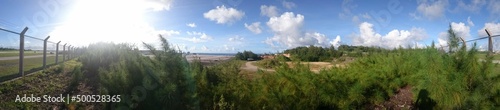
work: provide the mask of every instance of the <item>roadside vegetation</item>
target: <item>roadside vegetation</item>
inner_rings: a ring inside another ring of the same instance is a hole
[[[72,103],[68,105],[64,103],[47,103],[39,102],[41,103],[25,102],[15,102],[16,96],[18,95],[22,97],[25,93],[28,97],[32,95],[40,97],[44,95],[59,96],[59,94],[64,94],[69,93],[72,91],[78,90],[76,87],[78,82],[83,78],[78,75],[82,73],[80,68],[82,64],[74,60],[72,60],[62,64],[53,66],[43,71],[40,71],[16,80],[8,82],[3,82],[0,86],[0,109],[9,109],[13,110],[18,109],[69,109],[73,106],[80,105],[83,103],[78,104]]]
[[[251,51],[246,51],[246,50],[242,52],[238,52],[235,56],[236,59],[243,60],[259,60],[261,59],[260,56],[259,56]]]
[[[160,36],[161,48],[157,50],[154,45],[142,44],[154,57],[143,56],[136,46],[127,44],[99,43],[89,45],[86,49],[86,53],[77,60],[81,62],[81,66],[72,80],[91,82],[100,94],[111,95],[122,95],[122,101],[118,103],[104,103],[105,109],[237,109],[369,109],[489,109],[500,108],[500,65],[492,63],[493,57],[484,57],[484,61],[480,60],[475,44],[470,48],[452,41],[448,52],[441,51],[433,45],[423,48],[400,48],[389,50],[371,47],[342,46],[337,49],[310,46],[297,48],[284,52],[293,55],[290,59],[278,54],[274,59],[266,59],[256,63],[267,68],[271,68],[276,71],[270,72],[260,70],[250,73],[240,68],[248,58],[253,58],[254,54],[249,51],[238,53],[234,59],[212,66],[205,66],[199,61],[188,62],[182,52],[173,48],[166,39]],[[336,58],[341,58],[346,55],[357,59],[343,67],[332,67],[315,72],[311,71],[309,66],[300,61],[330,61]],[[410,94],[403,94],[405,99],[394,99],[404,89],[408,90]],[[409,100],[408,103],[394,103],[389,100]],[[449,31],[451,39],[457,39],[453,31]],[[28,106],[26,105],[7,105],[10,106]],[[67,83],[71,85],[78,85],[74,83]]]
[[[234,60],[209,67],[205,67],[196,61],[190,64],[182,56],[181,52],[171,48],[166,40],[162,38],[162,50],[156,50],[150,45],[145,45],[155,57],[151,58],[142,56],[133,46],[124,44],[96,44],[89,46],[88,53],[81,58],[85,71],[90,74],[94,74],[99,77],[100,90],[102,94],[122,94],[126,96],[125,101],[118,104],[106,104],[110,108],[159,109],[163,107],[179,109],[319,109],[363,109],[384,108],[395,109],[402,106],[408,109],[416,108],[425,109],[433,108],[438,109],[491,109],[500,107],[500,73],[494,70],[500,66],[491,63],[492,57],[486,58],[484,62],[479,61],[475,45],[469,49],[461,45],[457,45],[448,53],[438,50],[434,45],[425,48],[384,50],[375,48],[367,54],[360,57],[345,67],[334,67],[314,73],[306,66],[295,60],[290,67],[283,58],[283,60],[276,59],[263,61],[262,65],[268,68],[273,68],[275,72],[256,71],[255,75],[241,74],[242,61]],[[401,88],[409,88],[411,92],[410,97],[411,102],[404,105],[386,104]]]
[[[19,69],[19,60],[15,59],[17,60],[6,60],[0,61],[0,81],[7,80],[5,79],[9,79],[12,77],[16,77],[18,73]],[[24,66],[25,74],[39,70],[43,68],[43,58],[39,57],[41,58],[28,58],[24,60]],[[48,56],[46,60],[47,60],[47,65],[51,65],[55,63],[55,56]],[[62,61],[62,58],[60,58],[59,61]]]
[[[284,51],[284,54],[290,54],[290,59],[296,61],[316,62],[320,61],[324,61],[329,62],[336,58],[339,58],[343,56],[346,57],[361,57],[370,53],[387,51],[387,50],[375,47],[356,46],[342,45],[337,48],[339,49],[335,49],[335,47],[331,46],[328,48],[319,47],[311,45],[307,47],[297,47],[292,49],[288,49]]]
[[[0,47],[0,51],[14,51],[18,49],[4,47]]]

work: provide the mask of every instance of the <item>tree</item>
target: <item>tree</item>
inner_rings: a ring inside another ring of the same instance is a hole
[[[448,48],[449,46],[449,51],[450,53],[454,51],[454,49],[457,49],[458,47],[459,38],[458,38],[452,28],[451,24],[449,25],[448,36],[449,41],[448,44],[449,42]]]
[[[256,54],[251,51],[245,51],[247,50],[243,51],[243,54],[242,52],[238,52],[235,56],[236,59],[243,60],[248,60],[246,59],[251,58],[255,60],[260,60],[260,57]]]

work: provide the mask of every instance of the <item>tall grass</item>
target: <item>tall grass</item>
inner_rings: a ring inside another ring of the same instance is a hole
[[[132,45],[104,43],[89,46],[88,51],[81,59],[86,75],[98,76],[99,82],[103,94],[120,94],[126,97],[122,102],[115,104],[108,104],[108,108],[159,109],[371,109],[375,106],[379,106],[390,98],[400,88],[408,86],[412,88],[414,106],[420,109],[494,109],[500,107],[500,72],[495,71],[491,56],[482,61],[477,58],[477,51],[474,44],[470,49],[459,45],[449,50],[453,52],[447,53],[440,51],[434,47],[429,47],[421,49],[397,49],[380,52],[372,52],[359,58],[345,67],[334,67],[321,71],[317,74],[310,71],[308,67],[298,62],[294,62],[293,68],[281,60],[268,65],[277,70],[271,74],[260,70],[256,73],[259,78],[251,78],[241,73],[240,67],[243,61],[233,60],[213,66],[205,67],[198,61],[189,64],[178,50],[172,49],[166,40],[161,37],[162,49],[157,50],[150,45],[144,44],[155,57],[150,58],[142,56]]]
[[[180,51],[174,50],[163,37],[159,36],[163,47],[159,50],[155,49],[152,45],[144,44],[154,56],[153,58],[142,56],[138,50],[131,45],[124,44],[102,43],[94,44],[89,46],[85,55],[81,56],[81,60],[87,73],[92,77],[98,77],[100,88],[102,94],[123,95],[121,103],[107,105],[108,108],[122,108],[145,109],[197,109],[194,91],[195,91],[194,78],[188,63]]]
[[[298,63],[292,69],[285,64],[279,63],[275,67],[276,73],[255,73],[262,76],[256,79],[249,79],[237,74],[237,70],[227,64],[201,70],[203,74],[197,78],[198,82],[198,93],[203,93],[200,97],[204,103],[209,104],[201,107],[209,110],[222,100],[231,108],[242,109],[312,109],[369,109],[375,105],[380,105],[394,95],[397,90],[405,86],[412,86],[413,100],[416,108],[425,109],[429,108],[442,109],[492,109],[500,107],[500,73],[494,70],[490,59],[486,59],[486,62],[482,62],[476,57],[477,51],[474,47],[468,50],[464,47],[460,47],[453,53],[444,53],[435,48],[430,47],[423,49],[398,49],[382,53],[374,53],[358,59],[344,68],[334,67],[316,74],[312,73],[305,65]]]

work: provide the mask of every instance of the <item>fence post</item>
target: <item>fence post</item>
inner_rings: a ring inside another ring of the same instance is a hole
[[[24,55],[24,36],[28,29],[28,27],[25,27],[21,33],[20,34],[20,40],[19,55],[19,75],[20,73],[21,77],[24,76],[23,65],[24,67],[23,63]]]
[[[68,47],[68,53],[67,57],[69,58],[67,58],[68,60],[71,59],[71,52],[72,46],[70,44]]]
[[[59,41],[56,45],[56,53],[55,64],[58,64],[58,53],[59,45],[61,41]]]
[[[488,49],[489,53],[488,51],[488,56],[491,56],[493,54],[493,50],[492,37],[487,29],[485,29],[486,32],[488,36]]]
[[[50,37],[49,35],[44,41],[43,54],[43,69],[47,68],[46,67],[46,55],[47,45],[47,41]]]
[[[65,60],[65,56],[66,52],[65,51],[67,43],[66,42],[63,46],[63,54],[62,52],[63,56],[62,59],[63,57],[63,63]]]
[[[459,37],[463,44],[463,46],[467,47],[466,46],[466,43],[464,39],[461,37]]]

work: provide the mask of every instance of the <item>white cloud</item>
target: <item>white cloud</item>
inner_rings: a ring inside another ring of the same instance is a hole
[[[262,31],[261,32],[260,22],[255,22],[249,25],[245,23],[244,25],[247,29],[256,34],[260,34]]]
[[[490,35],[494,36],[496,35],[500,35],[500,23],[485,23],[485,25],[482,29],[478,30],[478,33],[480,37],[484,37],[488,36],[486,32],[485,31],[486,28],[490,34]],[[499,51],[500,49],[500,37],[494,37],[493,40],[493,46],[495,51]],[[485,49],[486,48],[488,48],[486,43]]]
[[[500,35],[500,23],[485,23],[484,27],[478,30],[478,35],[481,37],[486,37],[488,36],[486,32],[485,31],[486,28],[492,36],[495,35]]]
[[[373,46],[377,46],[385,48],[396,48],[400,46],[404,47],[408,46],[417,47],[424,46],[420,44],[418,42],[428,37],[424,29],[420,28],[412,28],[410,31],[406,30],[393,30],[386,34],[387,35],[382,35],[378,33],[375,32],[373,28],[373,24],[371,24],[367,22],[364,22],[359,25],[359,31],[360,31],[359,35],[354,35],[353,38],[353,45]]]
[[[457,37],[462,37],[464,40],[470,37],[470,27],[465,25],[465,24],[461,22],[457,23],[453,22],[451,23],[451,27]],[[448,46],[448,40],[449,42],[448,36],[449,36],[448,32],[440,32],[438,36],[438,44],[441,46]]]
[[[330,44],[337,48],[340,46],[342,42],[341,43],[341,38],[338,34],[335,39],[330,42]]]
[[[448,46],[448,33],[444,32],[440,32],[442,33],[439,33],[438,41],[439,47],[446,46]]]
[[[473,0],[471,1],[469,2],[471,3],[465,3],[462,1],[458,1],[458,5],[456,9],[458,9],[459,12],[461,9],[471,12],[479,12],[486,3],[486,0]]]
[[[205,13],[204,12],[204,17],[212,21],[216,21],[218,25],[219,24],[224,24],[228,23],[230,24],[239,20],[246,14],[242,11],[237,10],[233,8],[227,8],[223,5],[221,6],[217,6],[216,8],[209,11]]]
[[[431,2],[433,1],[422,0],[417,1],[418,4],[417,11],[425,17],[431,20],[443,17],[445,13],[446,9],[447,4],[448,6],[448,1],[446,0],[438,0]]]
[[[178,31],[170,30],[166,31],[168,30],[160,30],[155,32],[153,32],[158,34],[161,35],[166,38],[166,37],[170,37],[176,35],[180,35],[180,32]]]
[[[226,43],[224,46],[223,44],[223,48],[226,52],[229,51],[235,51],[235,47],[231,46],[228,46]]]
[[[296,4],[292,2],[288,2],[284,1],[282,3],[283,7],[288,8],[286,9],[291,9],[297,6],[296,5]]]
[[[209,48],[208,48],[204,45],[201,47],[202,51],[209,51]]]
[[[188,48],[188,51],[192,51],[196,50],[196,46],[191,46],[193,47]]]
[[[474,23],[471,21],[470,16],[467,18],[467,22],[469,26],[474,26]]]
[[[186,26],[193,28],[198,26],[194,23],[189,23],[185,25],[188,25]]]
[[[232,42],[241,42],[245,39],[244,38],[239,36],[235,36],[228,39],[228,40]]]
[[[207,35],[207,34],[200,32],[188,32],[190,31],[186,32],[187,34],[191,36],[196,36],[189,39],[186,40],[196,43],[203,42],[205,42],[210,41],[214,39],[212,37]]]
[[[278,15],[278,10],[276,6],[269,5],[271,6],[262,5],[260,8],[261,12],[260,15],[271,17],[279,16]]]
[[[461,22],[457,23],[453,22],[451,24],[452,29],[458,37],[461,37],[465,39],[470,37],[471,36],[470,33],[470,27],[465,25],[465,24]]]
[[[174,0],[145,0],[146,2],[146,6],[149,8],[153,9],[154,11],[169,10],[170,10],[171,6],[172,5]]]
[[[274,36],[264,41],[266,43],[274,48],[284,46],[287,48],[291,48],[301,46],[315,45],[318,46],[327,46],[329,45],[328,38],[323,34],[316,32],[308,33],[310,32],[305,32],[301,29],[303,25],[304,20],[304,16],[299,14],[295,15],[294,13],[290,12],[285,12],[285,13],[278,17],[271,17],[269,21],[267,23],[268,26],[274,34]]]

